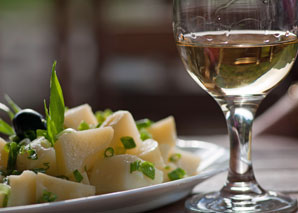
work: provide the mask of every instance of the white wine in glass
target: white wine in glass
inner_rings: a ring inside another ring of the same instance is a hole
[[[214,192],[204,195],[199,194],[186,201],[186,209],[190,212],[294,212],[297,207],[297,201],[287,196],[274,192],[264,190],[257,182],[254,175],[251,158],[251,131],[255,113],[259,104],[264,98],[289,72],[295,61],[298,47],[297,38],[297,7],[298,1],[290,0],[174,0],[174,20],[173,25],[176,42],[181,58],[187,71],[195,81],[217,101],[225,115],[230,139],[230,164],[227,182],[219,192]]]

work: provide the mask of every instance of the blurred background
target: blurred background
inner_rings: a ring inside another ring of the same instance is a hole
[[[156,121],[169,115],[174,115],[179,135],[219,134],[226,133],[224,117],[216,102],[195,83],[186,72],[178,55],[172,32],[172,0],[166,0],[25,0],[0,0],[0,102],[4,102],[3,94],[8,94],[21,108],[33,108],[43,113],[43,99],[49,99],[49,84],[51,67],[54,60],[57,60],[57,68],[58,76],[62,85],[66,106],[71,107],[88,102],[94,111],[109,108],[113,110],[125,109],[131,111],[135,119],[149,118]],[[291,83],[297,80],[297,62],[291,73],[281,85],[274,89],[261,105],[258,114],[263,112],[283,95]]]

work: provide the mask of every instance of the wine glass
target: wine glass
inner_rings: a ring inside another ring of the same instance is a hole
[[[251,158],[251,151],[252,125],[257,107],[267,94],[287,75],[295,60],[298,46],[297,41],[297,7],[298,1],[294,0],[174,0],[174,15],[173,28],[177,46],[182,60],[187,71],[196,82],[215,99],[220,106],[225,116],[230,140],[230,156],[229,171],[226,183],[220,191],[203,195],[199,194],[187,200],[185,205],[188,212],[291,212],[296,209],[297,201],[279,193],[264,190],[257,182],[254,175]]]

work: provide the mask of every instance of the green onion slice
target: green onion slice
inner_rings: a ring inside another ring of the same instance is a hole
[[[46,190],[43,190],[43,193],[41,197],[38,201],[40,203],[48,202],[52,202],[56,200],[57,199],[57,195],[56,195],[53,193]]]
[[[120,139],[125,149],[131,149],[136,147],[136,144],[133,138],[129,136],[124,136],[126,137],[121,137]]]
[[[169,161],[171,162],[175,162],[173,163],[177,162],[181,157],[181,154],[179,153],[175,153],[173,154],[169,157]]]
[[[145,161],[147,162],[143,162],[140,166],[140,169],[143,173],[145,175],[151,179],[154,180],[155,176],[155,168],[153,164],[149,162]]]
[[[139,130],[141,129],[150,127],[153,123],[152,121],[146,118],[144,119],[143,119],[136,121],[136,125]]]
[[[104,157],[107,158],[112,157],[114,154],[114,149],[112,147],[108,147],[105,151],[104,153]]]
[[[79,124],[78,129],[79,130],[81,131],[90,129],[90,128],[89,124],[84,121],[83,121]]]
[[[142,161],[137,160],[139,161],[136,161],[130,164],[130,173],[134,172],[135,171],[139,171],[140,166],[141,162]]]
[[[151,179],[154,179],[155,177],[155,168],[153,164],[147,161],[143,162],[142,163],[139,159],[138,161],[132,162],[130,165],[130,173],[134,172],[135,171],[139,171],[143,173],[143,174]]]
[[[77,170],[76,169],[73,173],[74,176],[76,181],[80,183],[83,179],[83,175],[82,177],[81,173]]]
[[[172,171],[173,172],[168,173],[168,178],[171,180],[175,180],[182,179],[186,174],[186,173],[183,169],[179,168],[176,169]]]

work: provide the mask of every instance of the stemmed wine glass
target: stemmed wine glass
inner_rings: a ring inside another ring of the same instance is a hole
[[[181,58],[187,71],[196,82],[215,99],[220,106],[225,116],[230,140],[230,166],[226,183],[220,191],[202,195],[198,194],[186,201],[186,209],[190,212],[290,212],[295,211],[297,204],[296,200],[278,193],[264,190],[257,182],[254,175],[251,158],[251,129],[257,107],[267,94],[287,75],[295,60],[298,46],[297,39],[297,7],[298,1],[294,0],[174,0],[174,18],[173,25],[176,42]]]

